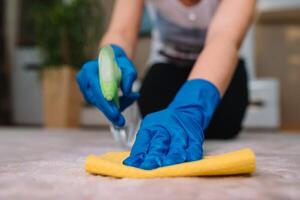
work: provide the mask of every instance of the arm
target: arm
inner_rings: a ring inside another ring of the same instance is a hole
[[[129,106],[139,97],[138,93],[132,91],[132,86],[137,76],[137,73],[133,64],[130,59],[133,55],[133,50],[137,40],[140,20],[143,10],[143,0],[116,0],[111,22],[109,27],[101,42],[101,46],[107,45],[111,47],[114,54],[115,60],[121,72],[121,87],[122,95],[119,100],[120,105],[118,106],[115,102],[107,100],[104,96],[100,87],[99,88],[100,82],[98,73],[99,71],[98,65],[103,61],[101,60],[95,61],[95,60],[85,63],[80,71],[77,75],[77,81],[81,91],[86,101],[97,108],[116,126],[123,127],[125,123],[125,119],[121,112]]]
[[[252,17],[255,3],[255,0],[222,0],[218,10],[209,29],[205,47],[202,53],[199,57],[189,77],[189,80],[184,83],[169,106],[165,109],[148,115],[143,119],[134,144],[129,157],[123,163],[130,166],[138,167],[144,169],[153,169],[158,167],[171,165],[189,161],[193,161],[201,159],[203,155],[204,130],[208,125],[213,114],[221,98],[225,91],[233,73],[238,54],[238,50]]]
[[[129,58],[132,58],[135,45],[137,41],[139,28],[140,23],[143,12],[144,0],[117,0],[115,4],[110,25],[101,42],[101,46],[108,44],[116,44],[123,48],[126,52]]]
[[[218,89],[222,96],[223,96],[234,72],[238,56],[238,52],[245,34],[252,19],[255,7],[255,0],[222,0],[214,18],[209,28],[204,50],[203,51],[197,60],[195,65],[188,79],[205,79],[213,83]]]

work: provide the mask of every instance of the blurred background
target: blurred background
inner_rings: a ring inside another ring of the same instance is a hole
[[[77,128],[84,127],[107,127],[107,122],[98,110],[84,103],[76,84],[75,77],[76,72],[86,60],[97,58],[97,45],[109,22],[114,2],[105,0],[78,0],[74,1],[42,0],[0,0],[0,126]],[[300,131],[300,0],[258,0],[256,17],[253,24],[248,33],[240,53],[246,60],[250,79],[249,83],[251,96],[251,101],[244,123],[244,128],[251,130],[273,130]],[[147,69],[147,61],[151,36],[151,26],[146,11],[140,31],[140,37],[134,61],[139,73],[140,80]]]

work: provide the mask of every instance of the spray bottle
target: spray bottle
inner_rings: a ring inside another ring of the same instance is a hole
[[[107,46],[102,47],[99,53],[98,60],[98,65],[99,81],[100,87],[104,97],[107,101],[111,101],[115,103],[119,109],[120,106],[119,95],[120,85],[122,74],[120,69],[115,59],[115,55],[113,50],[111,46],[107,45]],[[136,119],[137,107],[135,110],[127,111],[127,117],[125,113],[126,125],[123,127],[119,127],[111,125],[110,129],[113,135],[116,142],[123,148],[127,148],[132,146],[134,140],[135,134],[139,125],[139,120]],[[127,119],[130,118],[131,120]]]

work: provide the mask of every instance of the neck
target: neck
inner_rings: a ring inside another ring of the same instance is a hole
[[[193,6],[200,2],[202,0],[179,0],[181,1],[183,5],[188,6]]]

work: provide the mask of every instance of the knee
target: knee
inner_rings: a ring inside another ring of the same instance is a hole
[[[240,124],[230,124],[232,125],[218,126],[210,126],[204,131],[205,135],[205,139],[215,139],[226,140],[233,139],[237,137],[241,130],[242,129]]]

